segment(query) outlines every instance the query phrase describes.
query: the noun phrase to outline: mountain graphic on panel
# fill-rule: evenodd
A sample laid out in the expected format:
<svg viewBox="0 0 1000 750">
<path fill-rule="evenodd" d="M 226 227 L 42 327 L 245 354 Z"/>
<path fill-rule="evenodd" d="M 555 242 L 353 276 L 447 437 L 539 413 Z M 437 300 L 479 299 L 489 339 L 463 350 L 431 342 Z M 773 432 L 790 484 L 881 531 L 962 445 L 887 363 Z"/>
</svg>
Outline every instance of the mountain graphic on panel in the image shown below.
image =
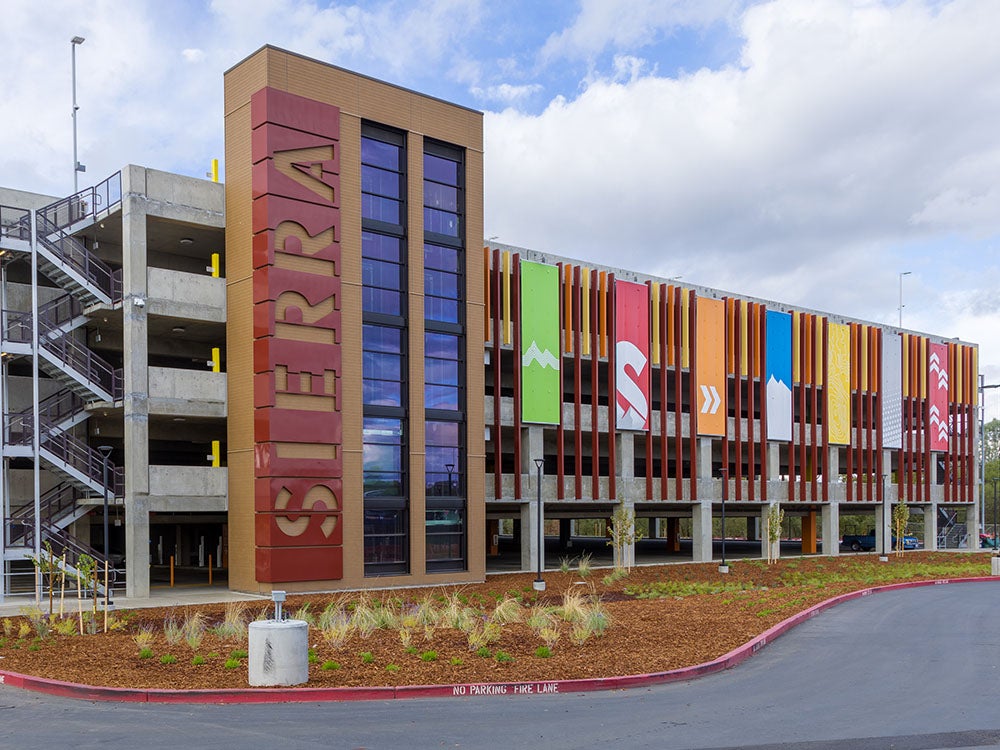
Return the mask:
<svg viewBox="0 0 1000 750">
<path fill-rule="evenodd" d="M 772 374 L 767 383 L 767 404 L 768 440 L 791 440 L 792 408 L 792 392 L 789 385 L 779 380 Z"/>
<path fill-rule="evenodd" d="M 768 310 L 766 314 L 766 349 L 765 372 L 767 379 L 767 439 L 777 441 L 790 441 L 792 437 L 792 351 L 791 347 L 792 327 L 791 314 Z"/>
<path fill-rule="evenodd" d="M 559 359 L 548 349 L 540 350 L 537 341 L 533 340 L 522 356 L 522 366 L 525 368 L 531 367 L 532 363 L 536 363 L 543 368 L 551 368 L 555 370 L 559 370 Z"/>
</svg>

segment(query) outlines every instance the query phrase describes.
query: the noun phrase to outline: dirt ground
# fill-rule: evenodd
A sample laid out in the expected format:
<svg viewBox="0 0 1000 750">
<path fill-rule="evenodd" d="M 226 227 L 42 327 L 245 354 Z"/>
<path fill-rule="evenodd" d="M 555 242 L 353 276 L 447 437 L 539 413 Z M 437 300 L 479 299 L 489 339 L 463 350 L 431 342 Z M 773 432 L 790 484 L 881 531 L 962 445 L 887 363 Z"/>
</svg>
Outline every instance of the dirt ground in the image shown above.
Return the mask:
<svg viewBox="0 0 1000 750">
<path fill-rule="evenodd" d="M 366 638 L 354 631 L 340 646 L 333 646 L 315 626 L 308 635 L 315 654 L 310 661 L 308 687 L 375 686 L 557 680 L 649 673 L 701 663 L 726 653 L 785 618 L 831 596 L 894 580 L 989 575 L 989 555 L 911 552 L 882 564 L 875 555 L 784 559 L 769 567 L 759 560 L 734 561 L 728 575 L 720 574 L 716 563 L 640 567 L 618 581 L 604 581 L 610 570 L 598 569 L 583 578 L 576 572 L 545 572 L 547 590 L 539 596 L 532 589 L 533 574 L 493 575 L 483 584 L 435 589 L 402 589 L 374 594 L 352 593 L 289 598 L 285 609 L 292 617 L 308 602 L 308 614 L 317 618 L 331 601 L 352 603 L 347 612 L 366 600 L 382 599 L 398 613 L 412 612 L 424 600 L 442 608 L 450 596 L 466 607 L 481 609 L 483 621 L 505 597 L 518 598 L 522 620 L 537 605 L 559 607 L 567 590 L 598 600 L 611 621 L 606 630 L 576 646 L 570 622 L 553 621 L 546 635 L 550 639 L 557 635 L 549 657 L 539 656 L 540 630 L 523 622 L 502 625 L 499 638 L 480 654 L 470 649 L 467 633 L 447 626 L 377 629 Z M 210 627 L 223 620 L 224 604 L 182 608 L 139 610 L 116 613 L 123 626 L 101 635 L 17 634 L 23 618 L 8 618 L 0 635 L 0 670 L 92 685 L 140 688 L 195 689 L 247 688 L 247 665 L 239 654 L 226 666 L 234 650 L 246 649 L 246 636 L 224 639 L 209 630 L 195 649 L 184 641 L 168 643 L 164 622 L 180 623 L 200 612 Z M 144 628 L 152 633 L 151 657 L 141 658 L 134 635 Z M 270 615 L 272 605 L 255 602 L 246 611 L 247 620 Z M 659 598 L 640 598 L 635 595 L 642 587 L 659 586 Z M 405 646 L 402 629 L 410 631 L 409 650 Z M 164 656 L 177 657 L 174 663 L 161 663 Z M 76 619 L 76 600 L 68 608 Z"/>
</svg>

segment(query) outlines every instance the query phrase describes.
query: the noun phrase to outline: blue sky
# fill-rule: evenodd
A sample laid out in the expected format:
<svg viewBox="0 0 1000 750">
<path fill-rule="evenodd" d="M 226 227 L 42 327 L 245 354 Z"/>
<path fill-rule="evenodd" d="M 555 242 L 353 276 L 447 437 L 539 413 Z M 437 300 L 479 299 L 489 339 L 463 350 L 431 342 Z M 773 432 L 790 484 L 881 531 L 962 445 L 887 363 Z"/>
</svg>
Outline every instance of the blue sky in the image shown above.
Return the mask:
<svg viewBox="0 0 1000 750">
<path fill-rule="evenodd" d="M 486 237 L 552 253 L 670 276 L 694 283 L 884 323 L 899 320 L 899 274 L 904 271 L 904 327 L 980 343 L 986 382 L 1000 382 L 1000 140 L 1000 47 L 994 39 L 1000 16 L 997 0 L 587 0 L 525 1 L 430 0 L 341 3 L 298 0 L 231 0 L 164 2 L 160 0 L 5 0 L 0 45 L 4 95 L 0 101 L 0 184 L 59 196 L 71 191 L 70 43 L 75 34 L 87 39 L 77 50 L 80 154 L 94 183 L 129 162 L 202 177 L 223 150 L 222 73 L 266 42 L 485 112 Z"/>
</svg>

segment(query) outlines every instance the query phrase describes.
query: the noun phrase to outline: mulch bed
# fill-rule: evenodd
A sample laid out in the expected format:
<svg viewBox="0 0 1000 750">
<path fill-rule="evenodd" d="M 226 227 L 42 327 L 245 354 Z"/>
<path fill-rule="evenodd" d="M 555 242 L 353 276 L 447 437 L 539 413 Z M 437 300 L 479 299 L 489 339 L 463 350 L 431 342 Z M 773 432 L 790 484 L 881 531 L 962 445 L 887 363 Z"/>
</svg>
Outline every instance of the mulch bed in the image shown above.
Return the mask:
<svg viewBox="0 0 1000 750">
<path fill-rule="evenodd" d="M 565 623 L 548 659 L 536 656 L 540 637 L 525 624 L 503 625 L 501 639 L 489 646 L 489 658 L 471 652 L 464 632 L 438 626 L 427 641 L 423 630 L 414 630 L 411 643 L 417 653 L 406 652 L 398 630 L 378 630 L 366 639 L 355 633 L 337 649 L 325 642 L 317 628 L 310 629 L 310 644 L 315 650 L 315 663 L 310 663 L 308 687 L 346 687 L 561 680 L 659 672 L 705 662 L 722 655 L 797 612 L 833 596 L 866 587 L 890 566 L 916 561 L 947 566 L 962 561 L 965 571 L 947 574 L 949 578 L 989 574 L 989 556 L 915 552 L 880 564 L 874 555 L 785 559 L 768 567 L 758 560 L 733 562 L 729 575 L 720 575 L 716 563 L 639 567 L 619 581 L 603 583 L 608 570 L 598 569 L 583 580 L 577 573 L 547 572 L 541 603 L 557 606 L 568 589 L 599 596 L 612 621 L 602 637 L 592 637 L 580 646 L 572 644 Z M 171 617 L 178 622 L 198 611 L 213 624 L 222 620 L 225 604 L 192 607 L 134 610 L 124 614 L 127 624 L 123 629 L 92 636 L 51 635 L 44 639 L 0 637 L 0 670 L 78 683 L 114 687 L 180 689 L 247 688 L 246 659 L 236 669 L 224 666 L 233 649 L 246 649 L 246 640 L 224 640 L 209 632 L 195 651 L 183 642 L 168 644 L 162 624 Z M 393 598 L 415 605 L 426 597 L 446 597 L 458 592 L 471 605 L 481 605 L 489 611 L 503 595 L 520 596 L 526 609 L 536 601 L 532 574 L 492 575 L 485 583 L 437 589 L 400 589 L 366 596 Z M 629 594 L 626 588 L 671 581 L 683 584 L 728 584 L 722 592 L 640 599 Z M 316 617 L 331 600 L 345 596 L 358 600 L 366 593 L 291 596 L 285 606 L 290 615 L 307 602 Z M 144 625 L 153 629 L 152 658 L 141 659 L 132 634 Z M 837 573 L 837 583 L 820 586 L 809 578 Z M 251 602 L 248 611 L 251 620 L 265 609 L 265 602 Z M 421 653 L 436 651 L 436 660 L 423 661 Z M 161 656 L 174 655 L 177 663 L 162 664 Z M 195 653 L 207 659 L 205 664 L 192 665 Z M 323 662 L 338 662 L 339 669 L 322 669 Z M 499 651 L 511 657 L 510 662 L 496 659 Z M 11 618 L 10 629 L 16 629 L 20 618 Z M 361 656 L 371 654 L 368 664 Z"/>
</svg>

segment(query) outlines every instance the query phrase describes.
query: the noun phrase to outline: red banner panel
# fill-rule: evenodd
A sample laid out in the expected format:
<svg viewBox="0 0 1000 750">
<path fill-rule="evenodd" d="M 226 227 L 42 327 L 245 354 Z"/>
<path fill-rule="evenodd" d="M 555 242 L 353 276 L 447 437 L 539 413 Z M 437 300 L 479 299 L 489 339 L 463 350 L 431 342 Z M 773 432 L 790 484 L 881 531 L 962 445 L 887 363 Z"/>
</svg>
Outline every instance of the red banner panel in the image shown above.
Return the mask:
<svg viewBox="0 0 1000 750">
<path fill-rule="evenodd" d="M 623 281 L 615 281 L 615 363 L 616 427 L 621 430 L 649 430 L 650 379 L 649 357 L 650 353 L 649 289 L 646 285 Z"/>
<path fill-rule="evenodd" d="M 931 451 L 947 451 L 949 440 L 949 381 L 947 344 L 932 344 L 928 348 L 928 403 L 929 415 L 928 434 Z"/>
<path fill-rule="evenodd" d="M 252 144 L 254 341 L 255 533 L 257 581 L 267 583 L 332 580 L 343 577 L 342 526 L 342 429 L 339 388 L 341 374 L 340 181 L 339 108 L 266 87 L 251 97 Z"/>
</svg>

